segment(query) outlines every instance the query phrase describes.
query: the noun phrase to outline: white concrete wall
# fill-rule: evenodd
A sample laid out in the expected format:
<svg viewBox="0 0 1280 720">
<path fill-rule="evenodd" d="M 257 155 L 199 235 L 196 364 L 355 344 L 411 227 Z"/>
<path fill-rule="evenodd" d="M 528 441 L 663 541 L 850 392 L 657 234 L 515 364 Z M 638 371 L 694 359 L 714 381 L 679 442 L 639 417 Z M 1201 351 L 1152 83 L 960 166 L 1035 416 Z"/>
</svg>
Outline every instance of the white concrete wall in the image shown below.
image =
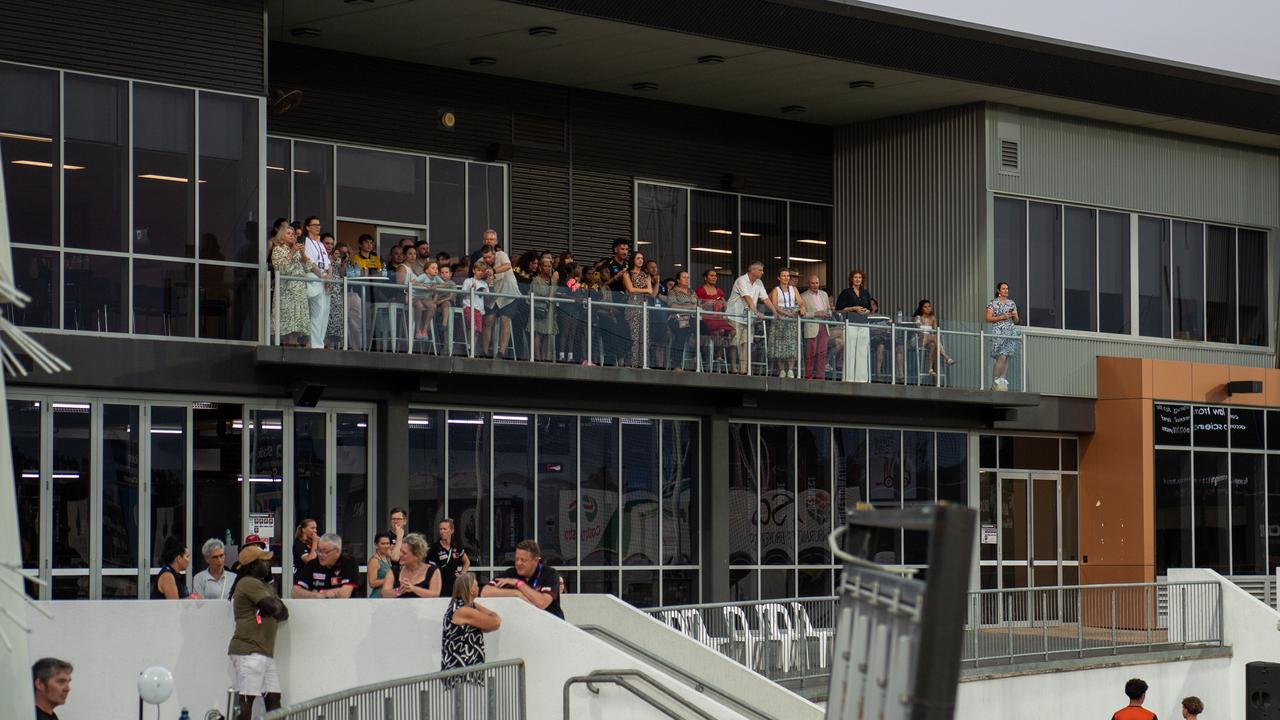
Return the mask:
<svg viewBox="0 0 1280 720">
<path fill-rule="evenodd" d="M 824 713 L 820 707 L 738 663 L 674 630 L 612 595 L 590 595 L 570 594 L 562 597 L 562 607 L 568 621 L 577 625 L 597 625 L 661 658 L 702 682 L 735 696 L 739 701 L 772 717 L 790 720 L 820 720 Z"/>
<path fill-rule="evenodd" d="M 69 702 L 59 714 L 66 718 L 124 718 L 136 715 L 136 676 L 145 666 L 160 665 L 175 673 L 175 695 L 162 706 L 163 717 L 175 716 L 184 705 L 198 718 L 209 708 L 224 706 L 231 675 L 225 650 L 233 627 L 230 602 L 210 601 L 69 601 L 42 603 L 55 614 L 51 622 L 30 611 L 27 616 L 34 630 L 29 643 L 30 658 L 56 654 L 76 665 Z M 277 658 L 286 704 L 365 684 L 439 670 L 441 630 L 445 600 L 396 601 L 359 599 L 345 601 L 289 600 L 290 620 L 282 625 L 277 644 Z M 546 613 L 516 599 L 481 600 L 503 617 L 503 628 L 487 637 L 487 656 L 489 660 L 524 659 L 529 719 L 562 719 L 562 690 L 565 679 L 600 669 L 639 669 L 664 682 L 717 718 L 740 718 L 737 714 L 667 676 Z M 580 685 L 573 693 L 575 718 L 655 718 L 661 716 L 620 689 L 604 686 L 599 696 L 592 696 Z"/>
<path fill-rule="evenodd" d="M 1223 588 L 1222 607 L 1224 640 L 1233 650 L 1230 672 L 1220 694 L 1224 696 L 1221 704 L 1210 705 L 1208 699 L 1201 695 L 1206 703 L 1205 717 L 1245 718 L 1245 667 L 1247 663 L 1257 661 L 1280 662 L 1280 613 L 1212 570 L 1202 569 L 1169 569 L 1168 577 L 1169 582 L 1218 581 Z M 1171 606 L 1171 617 L 1176 609 Z"/>
<path fill-rule="evenodd" d="M 959 687 L 956 718 L 962 720 L 981 718 L 985 720 L 1073 720 L 1077 718 L 1108 718 L 1128 702 L 1123 690 L 1125 682 L 1132 677 L 1142 678 L 1151 686 L 1145 706 L 1160 718 L 1181 718 L 1180 700 L 1189 695 L 1198 695 L 1206 703 L 1205 717 L 1244 718 L 1243 714 L 1227 712 L 1230 675 L 1232 671 L 1232 658 L 1221 657 L 1203 660 L 1139 664 L 1066 672 L 1055 672 L 962 682 Z"/>
</svg>

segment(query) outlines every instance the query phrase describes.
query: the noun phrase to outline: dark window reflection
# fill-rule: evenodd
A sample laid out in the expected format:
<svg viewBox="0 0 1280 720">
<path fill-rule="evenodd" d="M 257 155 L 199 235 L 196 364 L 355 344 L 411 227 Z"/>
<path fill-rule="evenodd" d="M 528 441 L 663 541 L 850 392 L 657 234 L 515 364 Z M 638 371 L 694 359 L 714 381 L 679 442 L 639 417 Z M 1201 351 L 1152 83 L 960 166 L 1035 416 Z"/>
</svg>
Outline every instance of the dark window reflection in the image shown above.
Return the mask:
<svg viewBox="0 0 1280 720">
<path fill-rule="evenodd" d="M 254 340 L 258 335 L 258 269 L 205 264 L 200 264 L 199 269 L 200 337 L 235 340 Z"/>
<path fill-rule="evenodd" d="M 259 172 L 258 149 L 259 145 L 258 100 L 203 92 L 199 100 L 200 122 L 200 181 L 199 185 L 200 231 L 200 259 L 255 263 L 259 262 L 259 237 L 267 230 L 258 222 Z"/>
<path fill-rule="evenodd" d="M 870 501 L 876 505 L 890 507 L 899 507 L 901 496 L 901 470 L 900 443 L 901 433 L 897 431 L 881 430 L 870 430 L 869 435 L 869 475 Z"/>
<path fill-rule="evenodd" d="M 835 486 L 835 525 L 844 525 L 847 521 L 847 515 L 858 503 L 866 500 L 867 468 L 866 439 L 866 430 L 842 428 L 836 428 L 834 432 L 836 461 Z"/>
<path fill-rule="evenodd" d="M 103 507 L 102 568 L 138 568 L 138 543 L 140 497 L 138 445 L 139 421 L 139 408 L 133 405 L 104 405 L 102 413 L 102 487 Z"/>
<path fill-rule="evenodd" d="M 1159 337 L 1170 337 L 1172 322 L 1170 275 L 1170 220 L 1143 216 L 1139 218 L 1139 333 L 1144 336 Z"/>
<path fill-rule="evenodd" d="M 336 425 L 336 489 L 335 496 L 336 502 L 337 532 L 344 538 L 344 552 L 354 558 L 358 564 L 364 564 L 373 553 L 368 544 L 369 531 L 368 500 L 369 483 L 368 478 L 368 416 L 361 414 L 338 414 Z"/>
<path fill-rule="evenodd" d="M 292 198 L 291 188 L 292 182 L 291 149 L 289 140 L 277 138 L 267 138 L 266 174 L 267 192 L 267 215 L 266 222 L 262 224 L 262 236 L 270 230 L 268 224 L 280 217 L 293 219 L 291 206 Z"/>
<path fill-rule="evenodd" d="M 739 259 L 737 236 L 738 225 L 737 196 L 699 191 L 690 191 L 690 228 L 689 233 L 691 286 L 698 287 L 706 270 L 716 269 L 718 286 L 728 298 L 733 282 L 738 275 Z"/>
<path fill-rule="evenodd" d="M 221 539 L 230 544 L 238 546 L 241 540 L 241 442 L 243 427 L 241 416 L 242 405 L 220 403 L 197 403 L 192 411 L 193 479 L 192 507 L 200 509 L 193 513 L 193 537 L 200 541 L 212 537 Z M 198 571 L 204 567 L 204 560 L 197 551 L 193 556 L 193 568 Z"/>
<path fill-rule="evenodd" d="M 1062 295 L 1062 226 L 1061 205 L 1031 202 L 1029 206 L 1028 235 L 1029 276 L 1028 285 L 1030 315 L 1028 323 L 1037 327 L 1063 328 Z"/>
<path fill-rule="evenodd" d="M 757 562 L 759 508 L 757 462 L 758 426 L 751 424 L 730 424 L 730 451 L 728 509 L 730 524 L 729 561 L 731 565 L 749 565 Z"/>
<path fill-rule="evenodd" d="M 327 473 L 326 460 L 326 415 L 321 412 L 294 412 L 293 417 L 293 445 L 294 463 L 293 474 L 294 514 L 295 522 L 299 524 L 306 519 L 316 519 L 318 533 L 335 532 L 335 528 L 326 526 L 327 505 L 326 478 Z M 263 439 L 273 437 L 268 430 Z M 344 545 L 344 555 L 348 550 Z M 357 563 L 364 558 L 357 558 Z"/>
<path fill-rule="evenodd" d="M 67 246 L 121 252 L 128 250 L 127 207 L 128 169 L 128 97 L 126 83 L 119 81 L 68 74 L 65 78 L 65 119 L 64 238 Z"/>
<path fill-rule="evenodd" d="M 618 594 L 618 571 L 613 569 L 608 571 L 584 571 L 580 573 L 581 579 L 581 588 L 578 592 L 585 593 L 608 594 Z"/>
<path fill-rule="evenodd" d="M 128 258 L 80 254 L 69 252 L 64 254 L 64 290 L 65 296 L 63 321 L 65 329 L 121 333 L 130 331 L 127 310 L 128 303 Z"/>
<path fill-rule="evenodd" d="M 697 423 L 685 421 L 662 421 L 662 489 L 663 563 L 671 565 L 699 564 L 700 490 L 698 428 Z"/>
<path fill-rule="evenodd" d="M 249 513 L 266 513 L 273 516 L 277 532 L 275 537 L 269 540 L 269 550 L 275 554 L 271 563 L 274 571 L 279 571 L 285 563 L 292 562 L 290 553 L 293 536 L 293 528 L 283 529 L 283 460 L 285 437 L 283 431 L 283 413 L 279 411 L 251 410 L 249 414 L 248 438 L 249 452 Z M 308 469 L 298 470 L 298 457 L 306 463 L 306 455 L 295 456 L 295 472 L 312 472 Z M 329 530 L 322 525 L 317 529 L 322 533 Z M 295 445 L 295 454 L 301 448 Z"/>
<path fill-rule="evenodd" d="M 333 153 L 333 145 L 294 141 L 293 192 L 293 209 L 291 219 L 302 220 L 311 215 L 319 216 L 324 229 L 332 231 L 335 226 L 334 214 Z"/>
<path fill-rule="evenodd" d="M 57 252 L 14 247 L 12 251 L 14 279 L 17 287 L 31 298 L 23 308 L 12 305 L 3 305 L 3 313 L 20 326 L 51 328 L 59 325 L 56 310 L 59 304 L 58 268 L 59 256 Z"/>
<path fill-rule="evenodd" d="M 477 249 L 482 237 L 478 234 L 473 238 L 467 237 L 466 206 L 466 163 L 459 161 L 430 158 L 430 180 L 428 232 L 432 253 L 447 252 L 454 258 L 467 251 L 468 241 Z M 505 245 L 506 239 L 499 234 L 499 243 Z M 349 214 L 344 204 L 343 213 Z"/>
<path fill-rule="evenodd" d="M 338 184 L 338 203 L 344 217 L 419 225 L 426 224 L 426 160 L 419 156 L 346 147 L 338 147 L 337 152 Z M 460 205 L 457 213 L 463 214 Z"/>
<path fill-rule="evenodd" d="M 1127 334 L 1131 333 L 1130 240 L 1130 215 L 1123 213 L 1100 211 L 1098 215 L 1098 287 L 1099 329 L 1103 332 Z"/>
<path fill-rule="evenodd" d="M 1064 210 L 1064 267 L 1065 279 L 1064 322 L 1067 329 L 1092 331 L 1096 329 L 1097 301 L 1096 212 L 1091 209 L 1067 206 Z M 1107 308 L 1108 313 L 1115 313 L 1117 308 Z"/>
<path fill-rule="evenodd" d="M 140 334 L 189 337 L 194 334 L 195 295 L 194 290 L 195 265 L 190 263 L 180 263 L 138 259 L 134 261 L 134 332 Z"/>
<path fill-rule="evenodd" d="M 439 521 L 445 517 L 443 505 L 445 488 L 443 442 L 444 425 L 442 412 L 438 410 L 413 410 L 408 419 L 409 450 L 408 461 L 408 474 L 409 527 L 414 528 L 436 527 Z M 378 532 L 387 530 L 379 525 Z"/>
<path fill-rule="evenodd" d="M 88 568 L 90 560 L 90 523 L 92 499 L 90 493 L 90 460 L 91 404 L 76 402 L 59 402 L 53 404 L 53 463 L 52 471 L 53 568 Z"/>
<path fill-rule="evenodd" d="M 1207 340 L 1216 342 L 1233 343 L 1237 342 L 1236 325 L 1236 251 L 1235 228 L 1208 225 L 1204 249 L 1205 269 L 1206 315 L 1205 322 Z"/>
<path fill-rule="evenodd" d="M 468 225 L 466 235 L 466 250 L 470 252 L 478 248 L 484 231 L 490 229 L 498 232 L 500 242 L 505 242 L 504 234 L 505 222 L 505 170 L 503 166 L 468 163 Z"/>
<path fill-rule="evenodd" d="M 636 247 L 645 252 L 648 258 L 656 261 L 664 274 L 674 276 L 676 272 L 687 269 L 688 257 L 688 190 L 684 188 L 647 184 L 638 184 L 636 192 L 637 214 Z M 691 287 L 696 288 L 700 283 L 700 278 L 691 278 Z"/>
<path fill-rule="evenodd" d="M 782 599 L 796 597 L 795 584 L 796 571 L 792 569 L 785 570 L 761 570 L 760 575 L 760 599 Z"/>
<path fill-rule="evenodd" d="M 807 565 L 832 563 L 831 556 L 827 543 L 827 536 L 831 530 L 832 510 L 830 452 L 830 432 L 828 428 L 797 427 L 797 485 L 796 508 L 798 543 L 798 563 Z"/>
<path fill-rule="evenodd" d="M 937 437 L 937 498 L 962 505 L 968 503 L 968 463 L 967 459 L 968 439 L 965 433 L 952 433 L 938 432 Z"/>
<path fill-rule="evenodd" d="M 1021 310 L 1026 310 L 1027 286 L 1026 244 L 1027 230 L 1027 205 L 1026 201 L 997 197 L 994 202 L 995 281 L 1009 283 L 1009 296 Z"/>
<path fill-rule="evenodd" d="M 194 228 L 194 92 L 186 90 L 141 84 L 134 85 L 134 222 L 133 249 L 135 253 L 194 258 L 195 247 Z"/>
<path fill-rule="evenodd" d="M 621 562 L 625 565 L 659 565 L 660 490 L 658 456 L 658 428 L 655 421 L 624 417 L 621 422 L 621 458 L 622 496 L 621 526 L 623 542 Z"/>
<path fill-rule="evenodd" d="M 1231 457 L 1231 519 L 1232 573 L 1239 575 L 1254 575 L 1264 573 L 1266 564 L 1266 543 L 1267 539 L 1265 461 L 1264 455 L 1234 453 Z"/>
<path fill-rule="evenodd" d="M 740 204 L 742 213 L 740 263 L 743 273 L 750 262 L 760 261 L 764 263 L 765 272 L 762 280 L 769 290 L 778 284 L 778 271 L 788 266 L 787 223 L 787 204 L 781 201 L 747 197 L 743 197 Z"/>
<path fill-rule="evenodd" d="M 1172 283 L 1174 304 L 1173 315 L 1174 321 L 1173 336 L 1178 339 L 1203 340 L 1205 336 L 1204 311 L 1204 226 L 1198 223 L 1192 223 L 1174 220 L 1172 224 L 1172 250 L 1173 254 Z"/>
<path fill-rule="evenodd" d="M 658 574 L 658 570 L 624 570 L 621 575 L 621 598 L 637 607 L 653 607 L 660 604 Z"/>
<path fill-rule="evenodd" d="M 21 562 L 24 568 L 35 569 L 39 564 L 41 469 L 42 406 L 40 402 L 9 400 L 7 404 L 13 469 L 16 486 L 16 500 Z"/>
<path fill-rule="evenodd" d="M 662 605 L 666 606 L 690 604 L 700 601 L 700 590 L 698 582 L 698 570 L 665 570 L 662 575 L 663 587 Z"/>
<path fill-rule="evenodd" d="M 581 485 L 578 518 L 580 529 L 581 563 L 585 565 L 617 565 L 619 561 L 619 549 L 617 533 L 608 531 L 610 527 L 617 528 L 617 515 L 619 511 L 617 446 L 618 440 L 618 420 L 600 417 L 583 417 L 580 424 Z"/>
<path fill-rule="evenodd" d="M 577 451 L 577 418 L 573 416 L 556 416 L 538 415 L 538 508 L 537 537 L 543 557 L 554 566 L 576 563 L 578 538 Z"/>
<path fill-rule="evenodd" d="M 11 242 L 49 245 L 57 244 L 56 228 L 57 198 L 59 173 L 54 169 L 57 160 L 58 94 L 58 75 L 54 72 L 0 63 L 0 156 L 4 158 L 3 168 Z"/>
<path fill-rule="evenodd" d="M 1268 553 L 1267 574 L 1274 574 L 1280 563 L 1280 481 L 1280 455 L 1270 455 L 1266 457 L 1268 473 L 1267 496 L 1268 521 L 1267 532 Z"/>
<path fill-rule="evenodd" d="M 1228 522 L 1230 478 L 1228 471 L 1228 457 L 1227 453 L 1196 452 L 1194 458 L 1194 510 L 1193 521 L 1195 540 L 1195 567 L 1212 569 L 1224 574 L 1230 574 L 1229 546 L 1230 538 L 1230 526 Z"/>
<path fill-rule="evenodd" d="M 489 547 L 491 539 L 490 508 L 490 492 L 488 416 L 482 413 L 449 412 L 447 419 L 449 516 L 454 519 L 456 531 L 455 540 L 468 554 L 473 565 L 490 565 Z"/>
<path fill-rule="evenodd" d="M 492 415 L 493 429 L 493 462 L 494 564 L 501 566 L 514 562 L 516 544 L 534 536 L 534 452 L 533 425 L 529 415 L 510 413 Z"/>
<path fill-rule="evenodd" d="M 836 279 L 831 276 L 832 241 L 831 226 L 832 208 L 801 203 L 790 203 L 790 265 L 802 274 L 799 287 L 807 289 L 808 276 L 816 275 L 820 278 L 821 286 L 830 292 Z"/>
<path fill-rule="evenodd" d="M 761 495 L 759 504 L 762 564 L 788 565 L 795 563 L 795 508 L 794 458 L 795 453 L 794 428 L 790 426 L 762 425 L 760 430 Z"/>
<path fill-rule="evenodd" d="M 187 411 L 185 407 L 152 406 L 151 411 L 150 445 L 151 453 L 151 555 L 153 565 L 158 566 L 166 537 L 186 538 Z M 200 555 L 203 542 L 210 538 L 197 536 L 192 539 L 192 557 Z M 203 556 L 199 562 L 203 564 Z"/>
<path fill-rule="evenodd" d="M 1267 291 L 1267 234 L 1261 231 L 1240 229 L 1238 233 L 1239 320 L 1239 340 L 1241 344 L 1260 346 L 1267 344 L 1269 323 Z"/>
</svg>

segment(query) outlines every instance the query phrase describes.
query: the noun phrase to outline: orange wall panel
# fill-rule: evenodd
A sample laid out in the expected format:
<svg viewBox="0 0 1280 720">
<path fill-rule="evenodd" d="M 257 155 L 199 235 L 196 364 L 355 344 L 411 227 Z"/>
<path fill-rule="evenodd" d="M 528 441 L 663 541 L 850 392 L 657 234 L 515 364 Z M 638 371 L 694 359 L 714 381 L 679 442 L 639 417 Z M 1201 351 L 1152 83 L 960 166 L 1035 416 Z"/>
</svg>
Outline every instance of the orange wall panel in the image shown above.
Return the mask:
<svg viewBox="0 0 1280 720">
<path fill-rule="evenodd" d="M 1226 402 L 1235 405 L 1245 405 L 1262 406 L 1266 405 L 1266 393 L 1267 387 L 1266 378 L 1269 371 L 1263 368 L 1229 366 L 1229 381 L 1263 381 L 1263 393 L 1254 393 L 1235 395 L 1230 396 Z"/>
<path fill-rule="evenodd" d="M 1280 407 L 1280 369 L 1269 369 L 1265 371 L 1264 386 L 1264 394 L 1267 405 L 1274 408 Z"/>
<path fill-rule="evenodd" d="M 1152 393 L 1150 397 L 1159 400 L 1191 400 L 1192 376 L 1193 364 L 1188 362 L 1156 360 L 1152 362 Z"/>
<path fill-rule="evenodd" d="M 1099 400 L 1095 406 L 1095 432 L 1085 440 L 1081 457 L 1080 502 L 1080 545 L 1082 578 L 1087 582 L 1143 581 L 1154 572 L 1154 518 L 1152 478 L 1152 420 L 1150 399 Z"/>
<path fill-rule="evenodd" d="M 1098 357 L 1096 368 L 1096 392 L 1098 400 L 1111 399 L 1131 399 L 1151 396 L 1150 379 L 1150 360 L 1139 358 Z"/>
<path fill-rule="evenodd" d="M 1212 365 L 1196 364 L 1192 366 L 1191 391 L 1190 400 L 1198 402 L 1224 403 L 1228 401 L 1224 386 L 1230 380 L 1230 367 L 1223 365 Z"/>
</svg>

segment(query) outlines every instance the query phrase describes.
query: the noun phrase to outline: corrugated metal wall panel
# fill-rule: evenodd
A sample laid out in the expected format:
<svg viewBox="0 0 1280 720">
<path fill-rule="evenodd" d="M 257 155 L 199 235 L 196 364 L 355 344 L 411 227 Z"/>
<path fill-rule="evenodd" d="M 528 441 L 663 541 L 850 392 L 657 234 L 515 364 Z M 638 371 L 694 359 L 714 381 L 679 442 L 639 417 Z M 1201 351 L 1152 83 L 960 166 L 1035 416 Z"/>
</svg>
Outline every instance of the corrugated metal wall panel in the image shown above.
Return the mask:
<svg viewBox="0 0 1280 720">
<path fill-rule="evenodd" d="M 1252 367 L 1275 367 L 1275 355 L 1265 352 L 1196 346 L 1189 344 L 1166 344 L 1136 341 L 1103 335 L 1082 337 L 1030 332 L 1025 335 L 1027 390 L 1044 394 L 1089 397 L 1096 397 L 1096 358 L 1101 357 L 1133 357 Z"/>
<path fill-rule="evenodd" d="M 0 59 L 110 75 L 259 95 L 265 94 L 264 42 L 264 4 L 262 0 L 5 0 L 0 7 Z"/>
<path fill-rule="evenodd" d="M 932 299 L 942 321 L 979 321 L 988 280 L 983 181 L 984 110 L 976 105 L 927 112 L 838 128 L 834 143 L 834 275 L 838 280 L 833 292 L 844 288 L 848 271 L 856 266 L 867 271 L 869 288 L 887 314 L 899 307 L 909 314 L 921 298 Z"/>
<path fill-rule="evenodd" d="M 269 118 L 270 132 L 487 160 L 495 143 L 515 143 L 511 148 L 512 249 L 572 249 L 584 260 L 606 256 L 613 237 L 631 235 L 633 182 L 636 178 L 657 179 L 719 190 L 726 176 L 733 176 L 744 192 L 810 202 L 832 202 L 831 128 L 757 117 L 511 79 L 276 43 L 271 46 L 271 85 L 277 89 L 302 89 L 304 104 L 286 116 Z M 512 132 L 515 113 L 545 122 L 567 121 L 567 146 L 557 150 L 543 133 L 535 145 L 519 142 L 528 135 Z M 442 129 L 436 119 L 440 108 L 453 109 L 458 121 L 453 131 Z"/>
<path fill-rule="evenodd" d="M 1272 228 L 1280 226 L 1280 152 L 1229 144 L 1005 106 L 993 106 L 990 112 L 988 152 L 992 153 L 988 188 L 997 191 L 1088 204 Z M 1019 135 L 1021 168 L 1017 176 L 995 172 L 998 140 L 1011 134 Z"/>
</svg>

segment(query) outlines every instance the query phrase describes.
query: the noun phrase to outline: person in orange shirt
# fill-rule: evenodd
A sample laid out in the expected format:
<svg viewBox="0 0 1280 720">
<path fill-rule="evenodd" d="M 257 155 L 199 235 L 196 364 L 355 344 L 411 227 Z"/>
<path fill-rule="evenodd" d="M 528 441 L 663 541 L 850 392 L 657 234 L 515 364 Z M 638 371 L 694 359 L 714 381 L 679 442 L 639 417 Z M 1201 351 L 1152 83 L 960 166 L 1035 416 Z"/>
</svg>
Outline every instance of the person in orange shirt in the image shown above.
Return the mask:
<svg viewBox="0 0 1280 720">
<path fill-rule="evenodd" d="M 1157 716 L 1152 712 L 1142 707 L 1145 700 L 1148 685 L 1142 679 L 1134 678 L 1126 682 L 1124 690 L 1126 695 L 1129 699 L 1129 704 L 1112 715 L 1112 720 L 1157 720 Z"/>
</svg>

